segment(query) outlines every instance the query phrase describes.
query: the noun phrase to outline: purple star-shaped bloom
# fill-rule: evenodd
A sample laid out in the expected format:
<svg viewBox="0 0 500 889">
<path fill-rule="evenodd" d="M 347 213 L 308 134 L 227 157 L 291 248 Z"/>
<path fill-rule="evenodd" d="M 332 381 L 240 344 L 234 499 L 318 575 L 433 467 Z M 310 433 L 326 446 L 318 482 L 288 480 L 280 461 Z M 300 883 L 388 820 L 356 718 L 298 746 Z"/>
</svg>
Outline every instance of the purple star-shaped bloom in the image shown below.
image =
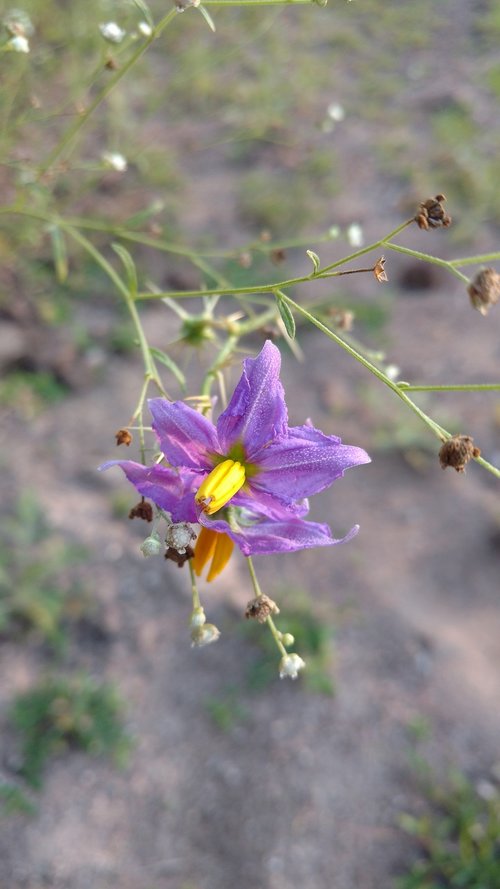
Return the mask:
<svg viewBox="0 0 500 889">
<path fill-rule="evenodd" d="M 132 461 L 113 461 L 103 466 L 119 465 L 139 492 L 172 514 L 173 521 L 198 522 L 208 528 L 231 537 L 244 554 L 281 552 L 341 542 L 333 539 L 328 526 L 302 520 L 308 509 L 306 498 L 327 488 L 349 468 L 369 462 L 371 458 L 360 448 L 343 445 L 338 437 L 325 435 L 311 425 L 289 427 L 283 389 L 279 379 L 281 360 L 280 351 L 267 340 L 258 357 L 243 360 L 243 372 L 227 407 L 220 415 L 216 425 L 185 403 L 156 398 L 149 401 L 154 430 L 159 440 L 160 447 L 169 466 L 145 467 Z M 245 467 L 245 483 L 221 510 L 209 515 L 195 499 L 196 491 L 213 468 L 226 459 L 240 462 Z M 357 530 L 357 525 L 344 539 L 349 539 Z"/>
</svg>

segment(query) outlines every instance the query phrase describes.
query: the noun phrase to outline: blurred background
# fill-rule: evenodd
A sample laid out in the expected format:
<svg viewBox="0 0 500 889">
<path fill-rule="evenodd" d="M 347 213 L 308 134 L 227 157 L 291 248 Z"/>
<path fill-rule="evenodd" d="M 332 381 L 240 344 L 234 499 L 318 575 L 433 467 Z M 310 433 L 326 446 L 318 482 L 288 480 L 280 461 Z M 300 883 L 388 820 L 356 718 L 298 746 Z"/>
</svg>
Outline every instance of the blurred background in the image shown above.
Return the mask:
<svg viewBox="0 0 500 889">
<path fill-rule="evenodd" d="M 198 651 L 189 647 L 190 592 L 187 571 L 139 552 L 147 527 L 126 517 L 138 498 L 117 471 L 100 476 L 96 467 L 117 455 L 114 433 L 128 422 L 142 386 L 142 364 L 126 311 L 100 267 L 57 227 L 40 220 L 49 213 L 79 220 L 88 237 L 116 264 L 110 245 L 121 236 L 135 259 L 142 288 L 197 289 L 221 279 L 242 287 L 309 273 L 305 248 L 317 251 L 324 265 L 384 235 L 414 213 L 419 201 L 444 192 L 454 225 L 435 232 L 407 229 L 397 243 L 449 259 L 499 249 L 500 10 L 495 0 L 331 1 L 329 6 L 207 7 L 217 31 L 192 7 L 176 18 L 41 178 L 37 173 L 67 130 L 132 55 L 146 35 L 144 10 L 132 2 L 34 0 L 15 10 L 3 4 L 0 98 L 1 200 L 25 215 L 0 212 L 0 368 L 2 503 L 0 534 L 0 889 L 296 889 L 359 889 L 500 886 L 499 585 L 500 512 L 496 479 L 475 463 L 463 475 L 439 469 L 438 443 L 392 394 L 317 330 L 298 324 L 298 354 L 274 326 L 248 337 L 240 355 L 255 354 L 270 334 L 280 348 L 291 423 L 311 418 L 316 426 L 368 451 L 373 460 L 313 500 L 311 518 L 329 523 L 337 537 L 359 522 L 360 534 L 346 546 L 255 560 L 263 589 L 280 604 L 279 628 L 294 634 L 308 668 L 296 683 L 278 680 L 276 655 L 264 629 L 243 620 L 252 591 L 243 558 L 234 557 L 218 583 L 200 586 L 207 617 L 222 630 L 218 644 Z M 304 284 L 290 294 L 339 326 L 398 379 L 427 384 L 494 382 L 499 363 L 498 310 L 486 319 L 471 309 L 464 285 L 441 268 L 386 251 L 388 284 L 377 284 L 371 275 Z M 500 460 L 500 400 L 492 393 L 420 394 L 421 407 L 450 431 L 471 433 L 488 461 Z M 150 344 L 174 357 L 194 395 L 215 352 L 213 342 L 187 338 L 182 319 L 155 300 L 141 315 Z M 228 392 L 241 373 L 238 359 L 228 371 Z M 149 4 L 156 22 L 166 13 L 165 2 Z M 182 395 L 166 369 L 166 385 L 175 398 Z M 182 301 L 182 307 L 199 314 L 202 303 Z"/>
</svg>

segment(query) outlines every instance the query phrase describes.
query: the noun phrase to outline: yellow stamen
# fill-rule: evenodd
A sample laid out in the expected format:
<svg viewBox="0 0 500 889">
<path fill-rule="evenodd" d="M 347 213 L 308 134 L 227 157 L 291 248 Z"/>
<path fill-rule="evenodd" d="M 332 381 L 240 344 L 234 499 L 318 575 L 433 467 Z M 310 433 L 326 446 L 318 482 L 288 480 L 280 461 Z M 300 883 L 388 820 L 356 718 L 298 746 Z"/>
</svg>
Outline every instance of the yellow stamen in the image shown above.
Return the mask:
<svg viewBox="0 0 500 889">
<path fill-rule="evenodd" d="M 214 531 L 203 526 L 196 543 L 194 558 L 192 563 L 195 573 L 200 576 L 206 564 L 211 559 L 211 565 L 207 577 L 208 582 L 212 581 L 221 572 L 228 562 L 234 547 L 234 543 L 228 535 Z"/>
<path fill-rule="evenodd" d="M 205 479 L 197 491 L 195 498 L 209 516 L 221 508 L 238 492 L 245 482 L 245 468 L 241 463 L 228 459 L 216 466 Z"/>
</svg>

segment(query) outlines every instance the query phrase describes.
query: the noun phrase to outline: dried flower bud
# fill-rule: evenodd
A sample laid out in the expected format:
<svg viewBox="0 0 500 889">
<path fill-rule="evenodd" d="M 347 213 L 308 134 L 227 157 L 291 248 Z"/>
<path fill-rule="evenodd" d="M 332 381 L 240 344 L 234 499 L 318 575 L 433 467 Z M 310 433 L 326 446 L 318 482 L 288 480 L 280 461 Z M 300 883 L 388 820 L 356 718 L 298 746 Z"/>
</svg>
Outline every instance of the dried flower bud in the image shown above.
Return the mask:
<svg viewBox="0 0 500 889">
<path fill-rule="evenodd" d="M 472 306 L 478 310 L 483 315 L 487 314 L 490 307 L 498 302 L 500 298 L 500 275 L 493 268 L 486 268 L 477 273 L 469 285 L 468 292 Z"/>
<path fill-rule="evenodd" d="M 165 541 L 168 547 L 173 549 L 180 555 L 184 555 L 191 542 L 196 539 L 196 535 L 191 524 L 187 522 L 180 522 L 169 525 L 166 535 Z"/>
<path fill-rule="evenodd" d="M 286 253 L 285 249 L 281 248 L 276 248 L 270 251 L 270 255 L 271 261 L 275 264 L 279 264 L 283 263 L 286 259 Z"/>
<path fill-rule="evenodd" d="M 153 532 L 149 537 L 145 539 L 140 548 L 143 554 L 146 558 L 151 556 L 158 555 L 162 548 L 162 544 L 159 536 L 157 532 Z"/>
<path fill-rule="evenodd" d="M 145 501 L 143 497 L 139 503 L 130 510 L 129 515 L 129 519 L 139 518 L 146 521 L 151 522 L 153 518 L 153 509 L 151 504 Z"/>
<path fill-rule="evenodd" d="M 338 330 L 348 332 L 352 330 L 353 322 L 355 317 L 353 311 L 336 308 L 331 308 L 328 313 L 332 323 Z"/>
<path fill-rule="evenodd" d="M 204 625 L 194 628 L 191 633 L 191 647 L 203 647 L 216 641 L 220 637 L 220 632 L 216 626 L 206 622 Z"/>
<path fill-rule="evenodd" d="M 388 277 L 385 268 L 385 263 L 386 261 L 384 255 L 377 260 L 377 261 L 373 269 L 373 273 L 376 279 L 380 283 L 388 281 Z"/>
<path fill-rule="evenodd" d="M 430 228 L 447 227 L 451 224 L 452 220 L 450 216 L 445 212 L 443 205 L 446 199 L 444 195 L 438 194 L 434 198 L 430 198 L 425 201 L 420 203 L 416 214 L 414 218 L 420 228 L 424 230 L 429 230 Z"/>
<path fill-rule="evenodd" d="M 126 429 L 121 428 L 115 433 L 116 443 L 118 447 L 123 444 L 128 447 L 132 441 L 132 436 L 130 432 Z"/>
<path fill-rule="evenodd" d="M 472 437 L 465 435 L 457 434 L 448 439 L 442 446 L 439 452 L 440 465 L 444 469 L 449 466 L 454 468 L 458 472 L 464 472 L 466 464 L 473 458 L 477 458 L 481 452 L 479 448 L 474 446 Z"/>
<path fill-rule="evenodd" d="M 177 550 L 171 547 L 168 547 L 165 553 L 165 559 L 170 560 L 176 563 L 180 569 L 189 560 L 193 558 L 194 554 L 194 550 L 189 546 L 187 546 L 184 553 L 180 554 Z"/>
<path fill-rule="evenodd" d="M 279 672 L 280 678 L 290 678 L 294 680 L 297 678 L 299 671 L 305 667 L 305 662 L 297 653 L 291 653 L 282 657 L 279 667 Z"/>
<path fill-rule="evenodd" d="M 245 616 L 247 619 L 251 618 L 256 620 L 261 624 L 265 623 L 268 617 L 273 614 L 279 614 L 280 610 L 275 602 L 271 598 L 264 594 L 263 594 L 251 600 L 247 605 Z"/>
</svg>

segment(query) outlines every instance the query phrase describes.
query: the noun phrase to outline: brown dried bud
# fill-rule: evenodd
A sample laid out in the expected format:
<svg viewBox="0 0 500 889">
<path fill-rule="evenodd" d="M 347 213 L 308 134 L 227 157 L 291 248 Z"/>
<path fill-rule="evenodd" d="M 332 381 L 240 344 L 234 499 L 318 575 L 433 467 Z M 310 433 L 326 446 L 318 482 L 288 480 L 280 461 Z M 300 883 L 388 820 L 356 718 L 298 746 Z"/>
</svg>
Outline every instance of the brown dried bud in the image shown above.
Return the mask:
<svg viewBox="0 0 500 889">
<path fill-rule="evenodd" d="M 328 313 L 332 323 L 338 330 L 348 332 L 352 330 L 354 318 L 354 314 L 351 310 L 336 308 L 331 308 Z"/>
<path fill-rule="evenodd" d="M 139 503 L 130 510 L 129 515 L 129 519 L 139 518 L 145 521 L 151 522 L 153 518 L 153 509 L 151 504 L 145 501 L 143 497 Z"/>
<path fill-rule="evenodd" d="M 116 442 L 117 446 L 124 444 L 128 447 L 132 441 L 132 436 L 130 432 L 126 429 L 121 428 L 115 434 Z"/>
<path fill-rule="evenodd" d="M 194 554 L 194 550 L 189 546 L 187 546 L 184 552 L 180 554 L 175 548 L 168 547 L 165 553 L 165 560 L 171 560 L 177 564 L 180 569 L 185 563 L 187 561 L 193 558 Z"/>
<path fill-rule="evenodd" d="M 500 275 L 493 268 L 487 268 L 478 272 L 467 288 L 472 306 L 478 310 L 483 315 L 487 314 L 490 307 L 498 302 L 500 298 Z"/>
<path fill-rule="evenodd" d="M 378 260 L 373 268 L 373 273 L 376 279 L 380 283 L 388 281 L 388 277 L 385 268 L 385 263 L 386 261 L 384 255 Z"/>
<path fill-rule="evenodd" d="M 247 619 L 252 618 L 263 624 L 271 614 L 279 614 L 280 610 L 275 602 L 271 598 L 264 594 L 262 594 L 249 602 L 245 612 L 245 616 Z"/>
<path fill-rule="evenodd" d="M 430 198 L 425 201 L 420 203 L 416 214 L 414 218 L 420 228 L 426 230 L 431 228 L 448 227 L 452 221 L 451 216 L 445 212 L 443 205 L 446 199 L 444 195 L 438 194 L 434 198 Z"/>
<path fill-rule="evenodd" d="M 270 251 L 270 256 L 271 260 L 274 264 L 278 264 L 283 263 L 286 259 L 286 253 L 285 249 L 281 248 L 276 248 Z"/>
<path fill-rule="evenodd" d="M 474 446 L 472 436 L 457 434 L 448 439 L 442 446 L 439 452 L 440 465 L 444 469 L 449 466 L 453 468 L 458 472 L 464 472 L 466 464 L 473 458 L 479 457 L 481 452 L 479 448 Z"/>
<path fill-rule="evenodd" d="M 105 63 L 105 67 L 107 70 L 114 71 L 118 69 L 118 64 L 114 57 L 109 56 Z"/>
</svg>

